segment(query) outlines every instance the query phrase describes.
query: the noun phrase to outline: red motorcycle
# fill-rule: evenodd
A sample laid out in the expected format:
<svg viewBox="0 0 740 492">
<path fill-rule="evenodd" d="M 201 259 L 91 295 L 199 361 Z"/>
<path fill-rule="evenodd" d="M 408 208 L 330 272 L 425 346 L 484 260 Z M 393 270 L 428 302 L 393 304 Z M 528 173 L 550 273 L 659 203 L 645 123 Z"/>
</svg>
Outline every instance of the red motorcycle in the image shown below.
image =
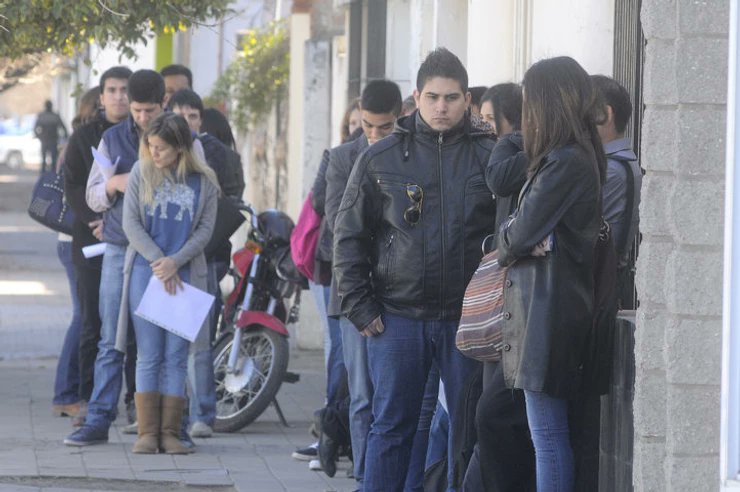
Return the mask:
<svg viewBox="0 0 740 492">
<path fill-rule="evenodd" d="M 290 256 L 290 235 L 295 224 L 285 213 L 275 210 L 268 210 L 258 214 L 248 205 L 238 205 L 249 217 L 249 233 L 245 246 L 233 255 L 233 266 L 230 272 L 235 282 L 235 288 L 229 295 L 223 307 L 214 349 L 214 372 L 217 400 L 214 430 L 218 432 L 234 432 L 252 423 L 272 402 L 283 425 L 287 424 L 275 397 L 283 382 L 296 382 L 299 376 L 288 372 L 289 349 L 287 325 L 298 320 L 301 290 L 307 287 L 306 279 L 297 271 Z"/>
</svg>

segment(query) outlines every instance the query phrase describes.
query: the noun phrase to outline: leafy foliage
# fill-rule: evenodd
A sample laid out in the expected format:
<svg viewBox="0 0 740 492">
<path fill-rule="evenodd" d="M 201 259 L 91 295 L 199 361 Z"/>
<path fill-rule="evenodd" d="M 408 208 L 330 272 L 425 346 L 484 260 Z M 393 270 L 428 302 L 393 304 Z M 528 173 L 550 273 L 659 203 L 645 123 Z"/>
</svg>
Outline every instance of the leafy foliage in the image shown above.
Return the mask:
<svg viewBox="0 0 740 492">
<path fill-rule="evenodd" d="M 103 47 L 114 43 L 122 55 L 135 58 L 133 47 L 137 42 L 145 42 L 153 35 L 187 29 L 194 24 L 213 22 L 207 19 L 219 18 L 227 13 L 228 0 L 0 0 L 0 57 L 15 59 L 27 54 L 46 52 L 55 52 L 70 56 L 89 42 L 94 42 Z"/>
<path fill-rule="evenodd" d="M 289 36 L 287 27 L 284 21 L 277 21 L 264 27 L 247 31 L 243 37 L 241 49 L 237 58 L 229 66 L 216 83 L 212 92 L 206 102 L 213 105 L 223 105 L 228 103 L 231 107 L 231 115 L 235 125 L 239 131 L 246 131 L 268 115 L 276 103 L 286 93 L 289 73 Z"/>
</svg>

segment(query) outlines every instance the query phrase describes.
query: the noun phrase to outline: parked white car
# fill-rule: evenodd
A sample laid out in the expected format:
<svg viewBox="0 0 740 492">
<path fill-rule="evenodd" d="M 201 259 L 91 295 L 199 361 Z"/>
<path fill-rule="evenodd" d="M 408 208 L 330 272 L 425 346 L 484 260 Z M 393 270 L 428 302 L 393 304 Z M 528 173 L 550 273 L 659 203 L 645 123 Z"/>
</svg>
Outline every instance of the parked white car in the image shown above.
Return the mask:
<svg viewBox="0 0 740 492">
<path fill-rule="evenodd" d="M 35 120 L 35 115 L 27 115 L 17 119 L 7 120 L 0 122 L 0 163 L 3 163 L 12 169 L 19 169 L 30 164 L 37 165 L 41 163 L 41 154 L 40 141 L 34 137 L 33 127 Z"/>
</svg>

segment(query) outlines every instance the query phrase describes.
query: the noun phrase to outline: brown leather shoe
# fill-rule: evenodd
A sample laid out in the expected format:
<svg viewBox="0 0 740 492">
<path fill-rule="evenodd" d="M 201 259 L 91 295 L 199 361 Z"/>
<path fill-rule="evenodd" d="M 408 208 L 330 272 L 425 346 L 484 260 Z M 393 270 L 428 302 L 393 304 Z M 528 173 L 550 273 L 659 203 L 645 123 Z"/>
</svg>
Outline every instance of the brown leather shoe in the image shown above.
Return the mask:
<svg viewBox="0 0 740 492">
<path fill-rule="evenodd" d="M 81 408 L 81 402 L 75 402 L 77 403 L 62 405 L 52 405 L 52 415 L 56 417 L 76 417 L 80 414 Z"/>
</svg>

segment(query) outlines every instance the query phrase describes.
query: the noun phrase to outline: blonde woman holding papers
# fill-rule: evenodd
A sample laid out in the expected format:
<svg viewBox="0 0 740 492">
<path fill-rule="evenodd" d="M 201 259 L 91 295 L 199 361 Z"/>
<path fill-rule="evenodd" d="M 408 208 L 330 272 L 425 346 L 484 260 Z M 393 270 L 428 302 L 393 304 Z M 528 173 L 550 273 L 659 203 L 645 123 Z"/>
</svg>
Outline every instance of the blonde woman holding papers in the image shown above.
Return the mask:
<svg viewBox="0 0 740 492">
<path fill-rule="evenodd" d="M 184 454 L 190 452 L 178 440 L 183 412 L 187 371 L 188 341 L 133 314 L 140 302 L 152 275 L 161 281 L 169 294 L 175 295 L 184 281 L 205 291 L 207 278 L 207 269 L 203 253 L 214 228 L 219 190 L 215 174 L 193 152 L 193 140 L 186 121 L 180 116 L 167 112 L 156 118 L 142 137 L 138 161 L 131 171 L 124 203 L 123 228 L 129 241 L 124 268 L 124 294 L 119 325 L 132 315 L 138 348 L 135 396 L 139 435 L 132 452 L 150 454 L 159 450 L 171 454 Z"/>
</svg>

